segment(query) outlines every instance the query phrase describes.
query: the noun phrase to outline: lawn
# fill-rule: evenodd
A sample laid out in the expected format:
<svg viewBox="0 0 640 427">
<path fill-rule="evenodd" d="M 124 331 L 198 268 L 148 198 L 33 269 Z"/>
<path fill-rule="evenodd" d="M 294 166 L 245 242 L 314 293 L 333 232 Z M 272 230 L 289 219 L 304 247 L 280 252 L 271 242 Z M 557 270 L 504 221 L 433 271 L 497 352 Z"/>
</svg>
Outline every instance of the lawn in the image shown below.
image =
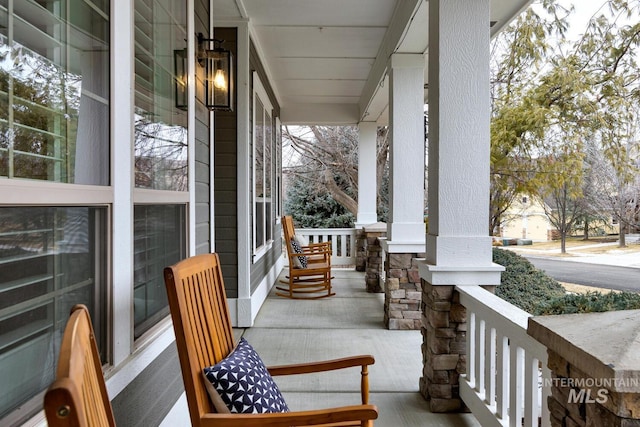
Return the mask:
<svg viewBox="0 0 640 427">
<path fill-rule="evenodd" d="M 583 237 L 569 237 L 566 241 L 566 245 L 567 249 L 572 248 L 602 244 L 607 244 L 602 247 L 606 247 L 610 248 L 612 244 L 618 242 L 618 236 L 604 236 L 600 237 L 593 237 L 586 241 Z M 553 240 L 555 241 L 535 242 L 533 243 L 532 247 L 536 249 L 543 249 L 547 250 L 560 249 L 561 240 Z"/>
<path fill-rule="evenodd" d="M 585 240 L 581 237 L 569 237 L 566 242 L 567 255 L 592 254 L 606 254 L 610 255 L 636 253 L 640 253 L 640 243 L 636 242 L 627 242 L 627 246 L 623 248 L 618 247 L 618 240 L 617 236 L 605 236 L 601 237 L 595 237 Z M 549 256 L 560 256 L 560 239 L 555 241 L 533 242 L 533 245 L 509 246 L 509 250 L 514 250 L 518 252 L 544 252 Z"/>
</svg>

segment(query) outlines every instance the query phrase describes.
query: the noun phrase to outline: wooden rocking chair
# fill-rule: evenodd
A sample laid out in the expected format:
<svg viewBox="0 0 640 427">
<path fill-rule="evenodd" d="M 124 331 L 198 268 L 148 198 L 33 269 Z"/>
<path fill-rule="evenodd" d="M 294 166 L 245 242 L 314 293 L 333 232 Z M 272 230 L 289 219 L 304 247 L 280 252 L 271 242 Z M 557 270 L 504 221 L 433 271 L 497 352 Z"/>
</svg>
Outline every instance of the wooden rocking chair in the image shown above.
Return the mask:
<svg viewBox="0 0 640 427">
<path fill-rule="evenodd" d="M 332 291 L 331 258 L 332 253 L 331 242 L 324 242 L 301 244 L 296 236 L 292 216 L 282 216 L 283 231 L 288 257 L 288 275 L 285 280 L 279 281 L 287 286 L 277 286 L 277 295 L 295 299 L 312 299 L 323 298 L 335 295 Z"/>
<path fill-rule="evenodd" d="M 187 259 L 164 269 L 164 275 L 188 405 L 193 427 L 216 426 L 229 426 L 248 427 L 259 426 L 282 427 L 315 425 L 330 426 L 373 426 L 373 420 L 377 418 L 377 407 L 368 404 L 368 366 L 374 363 L 373 356 L 359 356 L 307 364 L 269 367 L 268 372 L 273 376 L 320 372 L 351 367 L 362 367 L 361 388 L 362 404 L 330 409 L 292 412 L 257 414 L 216 413 L 214 405 L 207 393 L 203 369 L 218 363 L 234 350 L 235 344 L 220 265 L 217 254 L 202 254 Z"/>
<path fill-rule="evenodd" d="M 77 305 L 72 308 L 71 314 L 64 332 L 56 374 L 56 379 L 46 392 L 44 399 L 44 409 L 49 427 L 115 427 L 115 422 L 102 371 L 102 367 L 88 310 L 85 305 Z"/>
</svg>

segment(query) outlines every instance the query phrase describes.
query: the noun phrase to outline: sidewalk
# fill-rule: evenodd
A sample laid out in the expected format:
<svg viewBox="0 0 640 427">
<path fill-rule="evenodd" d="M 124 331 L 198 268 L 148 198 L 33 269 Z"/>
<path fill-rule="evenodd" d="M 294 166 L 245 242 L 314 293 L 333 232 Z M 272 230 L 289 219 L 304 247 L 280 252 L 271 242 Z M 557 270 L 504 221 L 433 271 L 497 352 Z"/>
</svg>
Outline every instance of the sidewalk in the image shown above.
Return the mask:
<svg viewBox="0 0 640 427">
<path fill-rule="evenodd" d="M 554 258 L 561 257 L 563 261 L 579 262 L 627 267 L 640 268 L 640 245 L 635 243 L 624 249 L 617 249 L 617 243 L 603 243 L 583 245 L 569 248 L 566 255 L 560 254 L 560 249 L 536 249 L 530 246 L 506 246 L 502 248 L 510 250 L 522 255 L 531 255 Z M 598 253 L 580 252 L 581 250 L 594 248 L 597 247 L 612 247 L 605 253 Z"/>
<path fill-rule="evenodd" d="M 379 418 L 374 425 L 378 427 L 453 427 L 480 426 L 472 414 L 434 414 L 429 411 L 427 402 L 419 393 L 419 380 L 422 375 L 422 336 L 420 331 L 391 331 L 384 328 L 383 321 L 384 295 L 365 292 L 364 274 L 356 271 L 336 269 L 333 284 L 336 295 L 330 298 L 317 300 L 292 300 L 276 296 L 272 292 L 258 314 L 254 326 L 240 331 L 268 365 L 283 364 L 327 359 L 359 354 L 372 354 L 377 362 L 370 369 L 370 402 L 378 406 Z M 360 403 L 359 383 L 359 368 L 339 372 L 275 378 L 291 410 L 319 409 Z"/>
</svg>

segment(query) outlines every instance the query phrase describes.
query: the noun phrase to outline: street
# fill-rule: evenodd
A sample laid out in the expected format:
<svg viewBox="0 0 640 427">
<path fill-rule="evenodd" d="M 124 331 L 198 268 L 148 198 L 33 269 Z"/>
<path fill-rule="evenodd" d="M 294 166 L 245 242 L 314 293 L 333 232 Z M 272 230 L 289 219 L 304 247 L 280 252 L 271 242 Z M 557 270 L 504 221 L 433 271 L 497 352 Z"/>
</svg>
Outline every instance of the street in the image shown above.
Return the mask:
<svg viewBox="0 0 640 427">
<path fill-rule="evenodd" d="M 550 276 L 558 281 L 576 284 L 610 289 L 640 292 L 640 269 L 636 268 L 578 262 L 567 260 L 545 258 L 524 255 L 536 268 L 543 270 Z"/>
</svg>

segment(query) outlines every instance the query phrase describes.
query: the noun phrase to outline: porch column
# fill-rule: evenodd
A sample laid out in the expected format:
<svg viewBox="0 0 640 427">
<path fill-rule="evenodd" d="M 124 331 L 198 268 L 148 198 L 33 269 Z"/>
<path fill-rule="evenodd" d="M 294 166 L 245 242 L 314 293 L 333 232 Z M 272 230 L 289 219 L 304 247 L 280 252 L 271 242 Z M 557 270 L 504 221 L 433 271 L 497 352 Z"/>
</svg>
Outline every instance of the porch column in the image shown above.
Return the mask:
<svg viewBox="0 0 640 427">
<path fill-rule="evenodd" d="M 372 278 L 364 277 L 368 292 L 379 292 L 378 278 L 380 275 L 378 271 L 383 262 L 379 250 L 371 253 L 370 249 L 373 249 L 376 238 L 375 234 L 369 233 L 368 229 L 378 221 L 377 204 L 378 191 L 377 154 L 378 126 L 377 122 L 359 122 L 358 127 L 358 215 L 356 219 L 356 271 L 365 271 L 368 277 L 371 270 L 376 270 Z"/>
<path fill-rule="evenodd" d="M 389 65 L 389 75 L 390 159 L 390 195 L 389 218 L 387 225 L 387 239 L 381 242 L 386 255 L 385 264 L 385 308 L 384 321 L 388 329 L 421 329 L 421 286 L 418 273 L 417 260 L 424 257 L 425 248 L 424 201 L 424 170 L 425 164 L 423 116 L 424 108 L 424 70 L 425 60 L 423 54 L 392 54 Z"/>
<path fill-rule="evenodd" d="M 376 158 L 377 126 L 377 122 L 360 122 L 358 126 L 359 130 L 358 153 L 358 210 L 356 224 L 356 228 L 362 228 L 367 225 L 372 224 L 377 222 L 377 211 L 376 207 L 377 189 L 377 163 Z"/>
<path fill-rule="evenodd" d="M 424 375 L 420 382 L 420 391 L 430 402 L 431 410 L 435 412 L 457 411 L 465 407 L 459 396 L 458 375 L 466 373 L 466 313 L 455 290 L 455 285 L 499 285 L 501 267 L 492 263 L 491 238 L 488 233 L 490 144 L 489 64 L 490 22 L 490 0 L 429 0 L 429 123 L 428 190 L 429 222 L 426 241 L 426 260 L 419 268 L 423 289 L 423 329 Z"/>
<path fill-rule="evenodd" d="M 424 136 L 423 119 L 424 67 L 425 63 L 423 54 L 392 54 L 390 62 L 389 82 L 390 98 L 389 108 L 390 124 L 390 195 L 389 218 L 387 226 L 387 252 L 424 252 L 424 239 L 425 231 L 423 218 L 424 212 Z"/>
</svg>

